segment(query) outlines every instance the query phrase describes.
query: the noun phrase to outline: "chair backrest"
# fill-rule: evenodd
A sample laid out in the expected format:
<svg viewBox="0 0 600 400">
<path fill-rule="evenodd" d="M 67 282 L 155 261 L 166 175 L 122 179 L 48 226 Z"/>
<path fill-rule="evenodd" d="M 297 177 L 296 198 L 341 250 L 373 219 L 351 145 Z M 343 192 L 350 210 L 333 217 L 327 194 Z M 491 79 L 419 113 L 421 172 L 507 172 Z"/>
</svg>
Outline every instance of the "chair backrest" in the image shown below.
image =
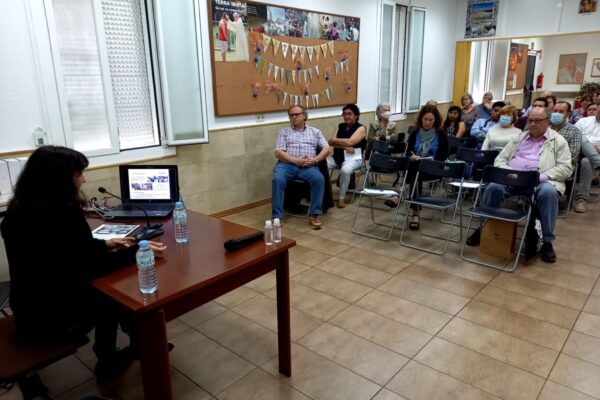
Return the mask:
<svg viewBox="0 0 600 400">
<path fill-rule="evenodd" d="M 454 136 L 448 136 L 449 147 L 450 149 L 450 154 L 455 154 L 459 148 L 464 147 L 473 149 L 477 147 L 478 143 L 478 139 L 474 137 L 464 137 L 458 138 Z"/>
<path fill-rule="evenodd" d="M 463 177 L 466 166 L 466 164 L 462 162 L 441 162 L 433 160 L 427 159 L 422 159 L 419 164 L 419 173 L 423 173 L 432 176 L 440 178 L 447 178 L 460 179 Z"/>
<path fill-rule="evenodd" d="M 487 165 L 484 170 L 482 181 L 488 183 L 495 183 L 509 186 L 528 191 L 533 192 L 539 181 L 539 171 L 523 171 L 501 168 Z"/>
<path fill-rule="evenodd" d="M 493 165 L 495 159 L 499 153 L 499 150 L 480 150 L 464 147 L 459 147 L 456 155 L 456 159 L 461 160 L 467 162 L 471 162 L 476 163 L 478 168 L 482 168 L 488 165 Z"/>
<path fill-rule="evenodd" d="M 372 151 L 375 152 L 383 154 L 390 154 L 389 145 L 387 141 L 379 140 L 373 140 L 372 143 Z"/>
<path fill-rule="evenodd" d="M 390 150 L 391 154 L 405 154 L 407 146 L 407 142 L 396 142 L 394 143 L 390 143 Z"/>
<path fill-rule="evenodd" d="M 388 155 L 378 153 L 374 152 L 371 156 L 369 163 L 369 172 L 388 173 L 395 173 L 405 171 L 407 170 L 409 163 L 409 159 L 406 157 L 395 157 Z"/>
</svg>

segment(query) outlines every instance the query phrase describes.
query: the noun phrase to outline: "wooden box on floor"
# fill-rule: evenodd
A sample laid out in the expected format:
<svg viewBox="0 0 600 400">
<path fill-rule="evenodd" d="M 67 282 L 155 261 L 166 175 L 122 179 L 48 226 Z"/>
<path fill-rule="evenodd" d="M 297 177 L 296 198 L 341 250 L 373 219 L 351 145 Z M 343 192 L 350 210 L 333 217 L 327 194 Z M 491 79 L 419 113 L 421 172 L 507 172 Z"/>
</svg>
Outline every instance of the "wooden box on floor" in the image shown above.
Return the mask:
<svg viewBox="0 0 600 400">
<path fill-rule="evenodd" d="M 493 256 L 503 258 L 511 258 L 515 251 L 517 224 L 515 223 L 497 220 L 488 220 L 484 225 L 481 235 L 480 250 L 484 253 Z"/>
</svg>

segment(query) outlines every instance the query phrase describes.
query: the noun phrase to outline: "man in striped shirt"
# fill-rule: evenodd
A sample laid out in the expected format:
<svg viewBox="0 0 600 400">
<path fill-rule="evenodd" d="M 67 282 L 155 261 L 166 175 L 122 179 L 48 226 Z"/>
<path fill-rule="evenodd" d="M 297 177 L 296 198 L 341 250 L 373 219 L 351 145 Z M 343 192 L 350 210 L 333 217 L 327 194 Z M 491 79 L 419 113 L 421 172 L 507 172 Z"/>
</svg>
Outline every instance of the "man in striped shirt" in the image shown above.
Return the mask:
<svg viewBox="0 0 600 400">
<path fill-rule="evenodd" d="M 317 166 L 319 162 L 326 159 L 331 152 L 327 142 L 319 129 L 306 125 L 307 113 L 303 106 L 295 105 L 288 110 L 291 125 L 284 128 L 279 132 L 276 144 L 275 155 L 278 160 L 273 170 L 272 189 L 272 217 L 282 219 L 285 189 L 289 180 L 298 179 L 307 182 L 310 186 L 311 194 L 309 216 L 309 225 L 314 229 L 320 229 L 322 225 L 318 216 L 322 214 L 322 204 L 324 192 L 324 178 Z"/>
</svg>

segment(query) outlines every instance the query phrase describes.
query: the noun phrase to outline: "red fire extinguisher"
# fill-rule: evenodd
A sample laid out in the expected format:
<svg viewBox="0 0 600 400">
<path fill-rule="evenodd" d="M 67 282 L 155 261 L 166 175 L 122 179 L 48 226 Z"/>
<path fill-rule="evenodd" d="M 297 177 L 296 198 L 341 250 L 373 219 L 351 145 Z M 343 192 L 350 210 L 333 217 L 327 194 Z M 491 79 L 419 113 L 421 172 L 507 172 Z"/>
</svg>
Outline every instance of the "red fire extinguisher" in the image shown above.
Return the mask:
<svg viewBox="0 0 600 400">
<path fill-rule="evenodd" d="M 543 73 L 540 73 L 537 78 L 536 83 L 536 89 L 541 89 L 543 85 L 544 75 Z"/>
</svg>

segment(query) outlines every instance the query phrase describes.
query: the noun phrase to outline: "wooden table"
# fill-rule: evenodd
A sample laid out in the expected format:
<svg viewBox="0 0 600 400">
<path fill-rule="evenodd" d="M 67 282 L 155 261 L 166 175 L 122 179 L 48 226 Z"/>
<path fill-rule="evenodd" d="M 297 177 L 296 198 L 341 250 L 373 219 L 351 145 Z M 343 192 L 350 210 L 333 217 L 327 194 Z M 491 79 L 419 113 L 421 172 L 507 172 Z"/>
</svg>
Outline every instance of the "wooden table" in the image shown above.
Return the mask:
<svg viewBox="0 0 600 400">
<path fill-rule="evenodd" d="M 166 327 L 167 322 L 271 271 L 276 271 L 279 370 L 284 375 L 291 376 L 291 351 L 289 273 L 288 250 L 295 245 L 295 241 L 284 238 L 281 243 L 267 247 L 261 240 L 234 252 L 225 252 L 223 244 L 226 240 L 256 232 L 255 229 L 189 211 L 190 241 L 183 245 L 175 243 L 172 219 L 163 220 L 164 234 L 156 239 L 166 244 L 167 248 L 163 258 L 157 258 L 158 291 L 150 295 L 142 295 L 138 287 L 137 269 L 135 265 L 115 272 L 91 282 L 95 287 L 119 303 L 134 315 L 134 320 L 139 332 L 140 357 L 145 399 L 172 399 Z M 99 226 L 104 221 L 89 219 L 91 227 Z"/>
</svg>

